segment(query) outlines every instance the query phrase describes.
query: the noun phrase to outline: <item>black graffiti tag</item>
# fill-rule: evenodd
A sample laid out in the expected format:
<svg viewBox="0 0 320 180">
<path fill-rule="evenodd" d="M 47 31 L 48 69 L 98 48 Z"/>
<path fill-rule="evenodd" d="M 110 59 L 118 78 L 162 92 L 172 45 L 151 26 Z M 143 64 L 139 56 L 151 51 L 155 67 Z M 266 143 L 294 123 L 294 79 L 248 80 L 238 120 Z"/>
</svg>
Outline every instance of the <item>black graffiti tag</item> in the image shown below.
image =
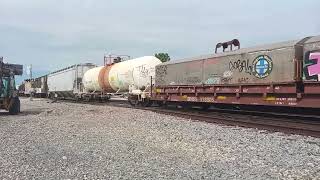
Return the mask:
<svg viewBox="0 0 320 180">
<path fill-rule="evenodd" d="M 244 72 L 250 74 L 251 76 L 253 72 L 253 68 L 251 64 L 250 66 L 249 59 L 245 60 L 240 60 L 240 59 L 234 62 L 230 61 L 229 64 L 229 70 L 231 71 L 235 70 L 239 70 L 239 72 Z"/>
<path fill-rule="evenodd" d="M 144 78 L 148 77 L 149 73 L 149 69 L 146 68 L 145 65 L 141 65 L 137 67 L 140 74 L 140 77 L 144 77 Z"/>
<path fill-rule="evenodd" d="M 232 77 L 222 77 L 221 80 L 223 83 L 228 84 L 226 83 L 231 83 L 232 79 Z"/>
</svg>

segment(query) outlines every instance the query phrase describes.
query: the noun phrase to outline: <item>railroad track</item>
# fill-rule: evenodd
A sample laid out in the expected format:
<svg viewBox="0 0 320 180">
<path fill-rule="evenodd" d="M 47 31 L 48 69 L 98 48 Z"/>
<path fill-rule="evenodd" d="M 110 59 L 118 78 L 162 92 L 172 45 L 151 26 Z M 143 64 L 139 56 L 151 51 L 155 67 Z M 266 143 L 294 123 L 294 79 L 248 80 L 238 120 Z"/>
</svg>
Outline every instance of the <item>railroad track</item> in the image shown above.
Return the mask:
<svg viewBox="0 0 320 180">
<path fill-rule="evenodd" d="M 303 135 L 307 136 L 320 137 L 320 116 L 318 122 L 313 120 L 311 121 L 306 120 L 306 121 L 294 119 L 290 116 L 290 118 L 286 118 L 282 117 L 282 118 L 276 117 L 278 118 L 267 117 L 252 115 L 247 115 L 230 113 L 214 112 L 188 112 L 181 110 L 162 109 L 152 108 L 146 108 L 149 110 L 159 113 L 177 116 L 199 121 L 204 121 L 210 123 L 214 123 L 232 126 L 238 126 L 242 127 L 255 128 L 263 130 L 266 130 L 274 132 L 282 132 L 288 134 L 296 134 Z"/>
<path fill-rule="evenodd" d="M 70 102 L 88 104 L 96 105 L 113 106 L 121 107 L 126 108 L 131 108 L 151 111 L 163 114 L 181 117 L 198 121 L 202 121 L 210 123 L 214 123 L 232 126 L 238 126 L 242 127 L 253 128 L 275 132 L 282 132 L 288 134 L 297 134 L 307 136 L 320 137 L 320 116 L 304 115 L 292 114 L 278 113 L 274 113 L 251 111 L 232 110 L 220 109 L 210 109 L 206 111 L 193 109 L 186 110 L 181 108 L 163 107 L 132 107 L 127 101 L 123 100 L 110 100 L 112 101 L 102 103 L 100 102 L 83 102 L 67 101 Z"/>
</svg>

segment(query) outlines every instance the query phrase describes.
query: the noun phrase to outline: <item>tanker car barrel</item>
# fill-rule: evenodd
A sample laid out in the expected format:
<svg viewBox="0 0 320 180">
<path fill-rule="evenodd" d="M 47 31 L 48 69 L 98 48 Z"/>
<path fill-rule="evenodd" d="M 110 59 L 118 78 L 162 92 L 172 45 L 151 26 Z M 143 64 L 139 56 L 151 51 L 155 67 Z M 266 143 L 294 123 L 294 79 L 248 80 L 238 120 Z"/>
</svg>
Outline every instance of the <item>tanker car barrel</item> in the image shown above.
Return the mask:
<svg viewBox="0 0 320 180">
<path fill-rule="evenodd" d="M 154 56 L 145 56 L 142 57 L 121 62 L 106 66 L 97 67 L 89 70 L 84 74 L 83 80 L 83 84 L 86 92 L 105 92 L 110 93 L 129 92 L 129 86 L 133 86 L 137 89 L 146 88 L 150 83 L 150 76 L 155 77 L 155 66 L 162 62 Z"/>
</svg>

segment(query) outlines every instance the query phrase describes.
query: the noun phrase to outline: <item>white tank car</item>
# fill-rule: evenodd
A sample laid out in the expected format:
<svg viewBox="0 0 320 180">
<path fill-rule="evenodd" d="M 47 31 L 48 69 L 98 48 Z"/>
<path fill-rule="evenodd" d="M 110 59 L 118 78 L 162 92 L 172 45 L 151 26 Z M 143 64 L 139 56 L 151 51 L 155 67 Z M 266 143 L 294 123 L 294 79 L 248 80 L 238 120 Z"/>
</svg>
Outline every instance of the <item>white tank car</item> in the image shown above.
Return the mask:
<svg viewBox="0 0 320 180">
<path fill-rule="evenodd" d="M 102 91 L 110 93 L 119 92 L 124 92 L 129 91 L 129 86 L 136 88 L 134 89 L 139 89 L 150 85 L 150 78 L 155 76 L 155 66 L 161 63 L 159 59 L 153 56 L 146 56 L 142 57 L 125 61 L 106 66 L 97 67 L 89 70 L 84 74 L 83 79 L 83 84 L 86 92 L 100 92 Z"/>
</svg>

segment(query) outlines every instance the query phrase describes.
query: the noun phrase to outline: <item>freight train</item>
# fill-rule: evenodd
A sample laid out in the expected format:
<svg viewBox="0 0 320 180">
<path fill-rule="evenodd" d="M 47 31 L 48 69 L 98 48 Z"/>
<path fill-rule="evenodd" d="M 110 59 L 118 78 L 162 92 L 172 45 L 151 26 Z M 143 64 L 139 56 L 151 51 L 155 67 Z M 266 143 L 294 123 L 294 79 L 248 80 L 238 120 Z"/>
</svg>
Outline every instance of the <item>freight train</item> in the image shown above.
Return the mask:
<svg viewBox="0 0 320 180">
<path fill-rule="evenodd" d="M 48 94 L 65 97 L 64 93 L 59 93 L 58 88 L 51 85 L 60 83 L 62 90 L 68 89 L 67 94 L 71 97 L 89 101 L 94 99 L 107 100 L 111 95 L 119 93 L 127 93 L 129 103 L 134 106 L 138 105 L 147 106 L 153 104 L 163 105 L 168 104 L 176 104 L 184 106 L 201 106 L 205 108 L 212 106 L 250 106 L 279 107 L 320 108 L 320 35 L 301 39 L 248 48 L 240 48 L 240 42 L 236 39 L 223 43 L 218 43 L 214 53 L 208 55 L 163 63 L 157 58 L 149 56 L 126 61 L 122 61 L 117 58 L 111 63 L 98 67 L 91 65 L 79 74 L 77 69 L 70 74 L 62 74 L 60 79 L 50 80 L 50 73 L 48 77 Z M 223 47 L 223 52 L 218 52 L 219 47 Z M 68 82 L 62 79 L 71 78 Z M 238 49 L 231 48 L 238 45 Z M 230 51 L 225 50 L 230 46 Z M 56 72 L 63 72 L 68 69 Z"/>
</svg>

